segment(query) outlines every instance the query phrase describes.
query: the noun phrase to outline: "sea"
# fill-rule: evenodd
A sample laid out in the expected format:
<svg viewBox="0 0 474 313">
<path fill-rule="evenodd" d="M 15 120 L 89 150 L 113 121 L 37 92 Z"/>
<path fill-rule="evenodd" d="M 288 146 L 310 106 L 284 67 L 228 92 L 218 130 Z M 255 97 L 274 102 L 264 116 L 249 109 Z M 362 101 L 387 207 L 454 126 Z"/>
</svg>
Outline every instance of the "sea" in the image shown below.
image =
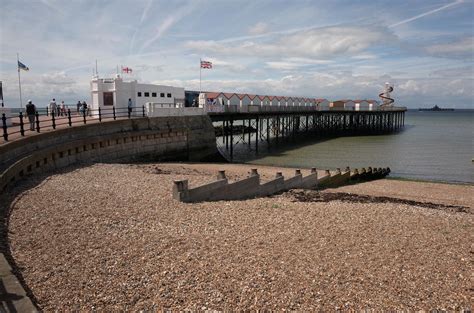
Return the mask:
<svg viewBox="0 0 474 313">
<path fill-rule="evenodd" d="M 367 167 L 391 167 L 390 177 L 396 178 L 466 184 L 474 184 L 474 110 L 459 110 L 442 112 L 410 110 L 406 112 L 404 129 L 399 132 L 387 135 L 365 136 L 353 136 L 314 140 L 309 139 L 268 147 L 261 145 L 257 154 L 242 144 L 235 149 L 234 162 L 241 162 L 250 164 L 308 168 L 313 167 L 320 169 L 330 169 L 350 167 L 354 168 Z"/>
</svg>

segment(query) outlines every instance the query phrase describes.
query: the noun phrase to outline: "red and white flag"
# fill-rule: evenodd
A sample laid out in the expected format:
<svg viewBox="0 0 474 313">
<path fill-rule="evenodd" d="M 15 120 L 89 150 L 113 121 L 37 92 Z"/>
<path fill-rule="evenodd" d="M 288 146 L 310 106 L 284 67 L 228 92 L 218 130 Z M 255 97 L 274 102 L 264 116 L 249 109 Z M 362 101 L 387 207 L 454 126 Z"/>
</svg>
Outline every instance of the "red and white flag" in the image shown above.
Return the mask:
<svg viewBox="0 0 474 313">
<path fill-rule="evenodd" d="M 123 67 L 122 65 L 122 73 L 128 73 L 126 74 L 132 73 L 132 69 L 128 67 Z"/>
<path fill-rule="evenodd" d="M 212 69 L 212 62 L 206 61 L 201 60 L 201 68 L 208 69 Z"/>
</svg>

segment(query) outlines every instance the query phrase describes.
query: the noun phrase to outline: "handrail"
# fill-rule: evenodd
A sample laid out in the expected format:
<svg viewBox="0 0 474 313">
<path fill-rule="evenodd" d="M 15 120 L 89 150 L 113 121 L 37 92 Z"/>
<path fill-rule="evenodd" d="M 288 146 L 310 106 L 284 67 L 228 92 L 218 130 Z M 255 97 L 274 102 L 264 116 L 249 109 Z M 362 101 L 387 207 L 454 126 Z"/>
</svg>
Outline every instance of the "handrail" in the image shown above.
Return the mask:
<svg viewBox="0 0 474 313">
<path fill-rule="evenodd" d="M 30 116 L 24 114 L 21 108 L 17 115 L 7 117 L 6 113 L 2 113 L 1 118 L 3 141 L 6 142 L 14 141 L 26 136 L 29 133 L 34 132 L 39 133 L 43 130 L 53 130 L 59 127 L 64 128 L 64 126 L 69 127 L 79 124 L 87 124 L 87 122 L 101 122 L 105 120 L 113 120 L 126 118 L 129 119 L 146 117 L 146 113 L 145 106 L 126 108 L 117 108 L 114 106 L 111 108 L 88 109 L 77 112 L 67 108 L 67 112 L 60 112 L 59 117 L 57 112 L 49 112 L 46 107 L 46 110 L 36 110 L 33 118 L 30 121 Z M 41 111 L 45 114 L 40 114 Z M 18 134 L 20 136 L 14 136 Z"/>
</svg>

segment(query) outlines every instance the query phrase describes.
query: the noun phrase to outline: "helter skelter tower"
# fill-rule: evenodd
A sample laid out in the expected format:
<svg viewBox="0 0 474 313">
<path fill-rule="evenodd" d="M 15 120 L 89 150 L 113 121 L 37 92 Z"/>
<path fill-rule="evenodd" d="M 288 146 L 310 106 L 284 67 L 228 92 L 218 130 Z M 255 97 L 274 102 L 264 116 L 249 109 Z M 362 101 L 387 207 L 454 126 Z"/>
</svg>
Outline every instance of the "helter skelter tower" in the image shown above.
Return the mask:
<svg viewBox="0 0 474 313">
<path fill-rule="evenodd" d="M 384 90 L 382 93 L 378 94 L 382 101 L 382 105 L 380 106 L 393 106 L 394 100 L 391 96 L 390 94 L 393 90 L 393 85 L 392 87 L 388 81 L 387 83 L 386 81 Z"/>
</svg>

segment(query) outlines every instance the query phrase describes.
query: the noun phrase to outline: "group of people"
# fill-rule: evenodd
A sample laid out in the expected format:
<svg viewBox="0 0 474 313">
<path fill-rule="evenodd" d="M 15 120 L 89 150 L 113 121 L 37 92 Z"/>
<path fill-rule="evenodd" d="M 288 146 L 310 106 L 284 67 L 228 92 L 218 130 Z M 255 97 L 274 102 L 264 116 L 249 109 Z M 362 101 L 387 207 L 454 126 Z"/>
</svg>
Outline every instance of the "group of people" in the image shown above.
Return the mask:
<svg viewBox="0 0 474 313">
<path fill-rule="evenodd" d="M 59 105 L 57 104 L 55 99 L 54 98 L 50 101 L 49 106 L 49 111 L 57 116 L 67 116 L 68 112 L 68 105 L 66 105 L 63 100 Z M 77 109 L 77 113 L 82 115 L 87 114 L 88 116 L 90 112 L 89 112 L 87 103 L 84 101 L 78 101 L 76 105 Z"/>
<path fill-rule="evenodd" d="M 56 104 L 56 100 L 53 98 L 50 102 L 49 106 L 49 110 L 51 114 L 55 114 L 57 116 L 66 116 L 67 114 L 68 108 L 67 104 L 66 106 L 63 100 L 60 105 Z"/>
<path fill-rule="evenodd" d="M 87 103 L 84 101 L 78 101 L 76 105 L 77 109 L 77 113 L 83 115 L 90 115 L 90 111 L 89 111 Z"/>
<path fill-rule="evenodd" d="M 62 101 L 58 106 L 54 97 L 49 104 L 49 110 L 50 114 L 53 114 L 57 116 L 67 116 L 68 112 L 68 106 Z M 37 110 L 35 105 L 32 102 L 32 100 L 28 100 L 26 107 L 26 114 L 29 120 L 30 126 L 30 130 L 35 131 L 35 124 L 36 114 Z M 83 115 L 90 115 L 90 111 L 86 102 L 84 101 L 78 101 L 76 105 L 77 107 L 77 113 Z M 132 113 L 133 105 L 132 101 L 129 97 L 127 107 L 129 115 Z"/>
</svg>

